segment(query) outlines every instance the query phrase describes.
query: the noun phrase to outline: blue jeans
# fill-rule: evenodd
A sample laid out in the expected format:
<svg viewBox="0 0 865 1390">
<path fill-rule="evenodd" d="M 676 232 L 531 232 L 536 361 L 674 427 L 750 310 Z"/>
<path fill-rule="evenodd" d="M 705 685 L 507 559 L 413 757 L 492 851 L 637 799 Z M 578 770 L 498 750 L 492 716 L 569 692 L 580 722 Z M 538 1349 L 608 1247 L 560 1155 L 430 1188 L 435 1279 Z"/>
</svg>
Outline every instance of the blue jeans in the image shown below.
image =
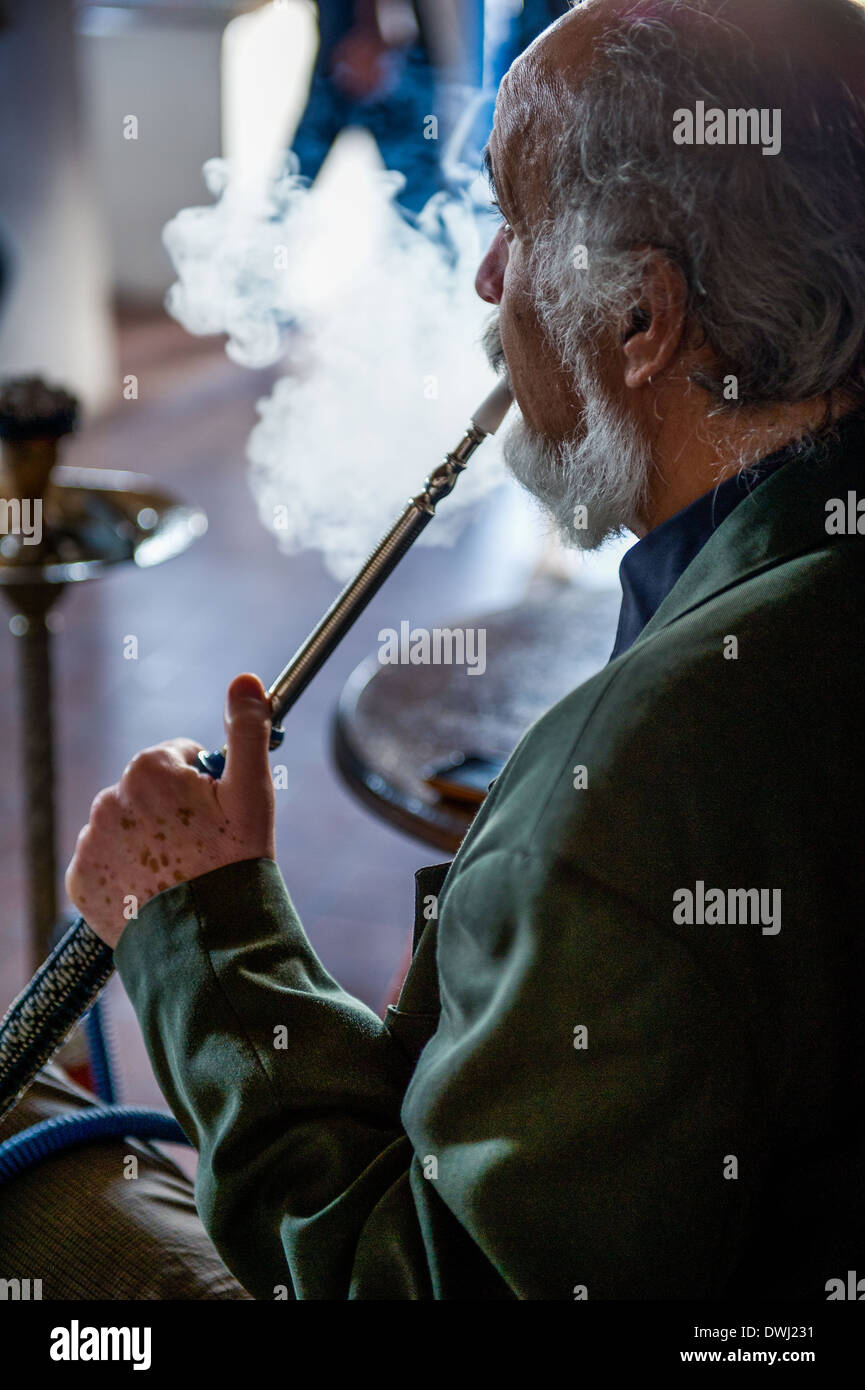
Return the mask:
<svg viewBox="0 0 865 1390">
<path fill-rule="evenodd" d="M 334 85 L 320 55 L 314 72 L 308 105 L 291 147 L 300 161 L 300 172 L 311 180 L 315 179 L 336 137 L 347 127 L 363 127 L 376 139 L 387 169 L 400 171 L 407 181 L 398 199 L 402 208 L 418 213 L 432 195 L 444 187 L 439 160 L 439 140 L 427 137 L 426 117 L 436 114 L 435 75 L 425 50 L 419 44 L 396 56 L 394 79 L 387 90 L 362 101 L 349 98 Z"/>
</svg>

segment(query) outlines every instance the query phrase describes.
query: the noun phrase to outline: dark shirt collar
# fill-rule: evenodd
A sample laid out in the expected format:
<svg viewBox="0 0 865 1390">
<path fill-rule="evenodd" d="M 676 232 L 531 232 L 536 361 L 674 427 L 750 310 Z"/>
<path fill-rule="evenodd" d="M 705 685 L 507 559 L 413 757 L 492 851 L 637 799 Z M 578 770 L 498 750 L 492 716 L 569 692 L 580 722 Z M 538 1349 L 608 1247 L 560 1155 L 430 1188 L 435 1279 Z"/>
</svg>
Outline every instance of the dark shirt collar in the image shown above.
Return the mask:
<svg viewBox="0 0 865 1390">
<path fill-rule="evenodd" d="M 624 653 L 637 639 L 645 626 L 713 533 L 741 502 L 773 473 L 807 449 L 808 439 L 794 441 L 752 466 L 730 477 L 651 531 L 625 554 L 619 572 L 623 596 L 612 660 Z"/>
</svg>

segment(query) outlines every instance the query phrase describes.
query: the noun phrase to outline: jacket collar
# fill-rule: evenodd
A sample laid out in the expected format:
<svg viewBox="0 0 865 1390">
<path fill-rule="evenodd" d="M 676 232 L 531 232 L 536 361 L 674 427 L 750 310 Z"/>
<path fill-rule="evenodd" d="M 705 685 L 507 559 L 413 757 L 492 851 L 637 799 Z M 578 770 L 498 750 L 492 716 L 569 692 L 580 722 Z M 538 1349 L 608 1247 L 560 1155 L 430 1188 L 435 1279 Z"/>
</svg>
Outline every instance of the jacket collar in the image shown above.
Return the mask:
<svg viewBox="0 0 865 1390">
<path fill-rule="evenodd" d="M 655 612 L 624 657 L 665 626 L 759 572 L 848 538 L 827 534 L 827 504 L 832 497 L 846 500 L 850 491 L 865 499 L 865 410 L 844 416 L 829 430 L 805 443 L 801 453 L 775 472 L 742 501 L 711 536 Z"/>
</svg>

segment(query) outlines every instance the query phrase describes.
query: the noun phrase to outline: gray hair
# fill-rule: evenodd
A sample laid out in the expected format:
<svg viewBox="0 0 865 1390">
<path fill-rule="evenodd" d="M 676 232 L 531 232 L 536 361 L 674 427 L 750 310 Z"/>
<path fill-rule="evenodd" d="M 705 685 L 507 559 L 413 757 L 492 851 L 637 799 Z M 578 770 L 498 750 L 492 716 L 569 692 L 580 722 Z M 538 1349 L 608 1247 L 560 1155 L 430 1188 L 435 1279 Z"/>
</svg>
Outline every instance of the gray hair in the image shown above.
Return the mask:
<svg viewBox="0 0 865 1390">
<path fill-rule="evenodd" d="M 799 401 L 840 388 L 865 402 L 865 80 L 849 80 L 819 62 L 797 69 L 782 42 L 759 56 L 746 33 L 721 19 L 717 0 L 658 0 L 632 6 L 600 40 L 592 72 L 577 94 L 563 84 L 555 92 L 564 114 L 552 160 L 549 216 L 539 228 L 532 254 L 540 312 L 565 364 L 575 372 L 592 331 L 624 321 L 637 305 L 649 253 L 635 249 L 641 244 L 662 248 L 680 268 L 688 288 L 688 314 L 714 353 L 716 370 L 691 374 L 721 409 Z M 756 146 L 678 145 L 673 140 L 674 110 L 694 107 L 698 100 L 724 111 L 757 108 L 783 111 L 782 153 L 768 157 Z M 865 73 L 865 11 L 853 0 L 797 0 L 792 12 L 818 30 L 828 23 L 842 36 L 840 50 L 855 72 Z M 588 252 L 588 269 L 574 269 L 574 249 L 582 244 Z M 723 385 L 730 374 L 737 380 L 738 399 L 729 402 Z"/>
</svg>

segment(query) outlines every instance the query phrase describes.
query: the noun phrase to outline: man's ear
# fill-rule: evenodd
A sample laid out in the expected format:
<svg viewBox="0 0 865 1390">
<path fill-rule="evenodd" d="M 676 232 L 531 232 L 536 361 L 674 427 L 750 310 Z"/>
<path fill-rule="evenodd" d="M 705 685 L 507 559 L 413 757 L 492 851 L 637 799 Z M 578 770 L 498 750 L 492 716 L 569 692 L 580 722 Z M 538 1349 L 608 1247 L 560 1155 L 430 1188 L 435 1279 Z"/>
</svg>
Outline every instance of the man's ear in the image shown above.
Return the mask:
<svg viewBox="0 0 865 1390">
<path fill-rule="evenodd" d="M 650 256 L 646 267 L 641 298 L 622 337 L 621 347 L 624 384 L 632 390 L 641 387 L 663 372 L 675 358 L 683 339 L 686 319 L 687 287 L 682 270 L 668 257 L 658 250 Z"/>
</svg>

